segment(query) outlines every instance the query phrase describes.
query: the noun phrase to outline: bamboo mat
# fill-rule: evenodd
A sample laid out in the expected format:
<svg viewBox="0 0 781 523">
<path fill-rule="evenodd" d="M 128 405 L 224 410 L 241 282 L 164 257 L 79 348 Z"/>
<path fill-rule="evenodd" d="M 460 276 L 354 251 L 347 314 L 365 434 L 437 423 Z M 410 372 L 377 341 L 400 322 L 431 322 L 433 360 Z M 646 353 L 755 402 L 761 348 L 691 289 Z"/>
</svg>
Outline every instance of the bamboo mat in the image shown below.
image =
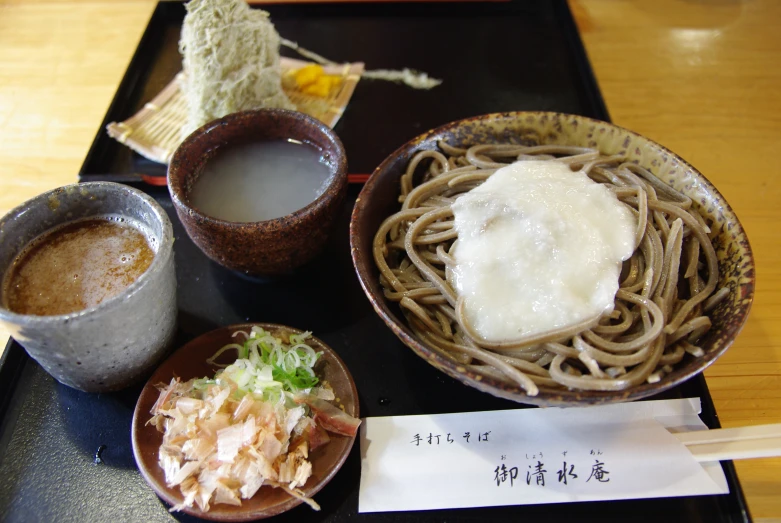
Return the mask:
<svg viewBox="0 0 781 523">
<path fill-rule="evenodd" d="M 113 138 L 137 152 L 146 158 L 166 165 L 176 149 L 184 138 L 181 134 L 181 130 L 187 119 L 187 104 L 180 87 L 185 79 L 184 73 L 180 72 L 165 88 L 134 115 L 122 122 L 112 122 L 107 125 L 107 132 Z M 291 79 L 297 70 L 311 62 L 283 57 L 280 60 L 283 90 L 298 110 L 321 121 L 330 127 L 334 127 L 345 110 L 364 69 L 364 63 L 329 65 L 323 66 L 324 73 L 340 77 L 342 82 L 324 98 L 302 92 Z"/>
</svg>

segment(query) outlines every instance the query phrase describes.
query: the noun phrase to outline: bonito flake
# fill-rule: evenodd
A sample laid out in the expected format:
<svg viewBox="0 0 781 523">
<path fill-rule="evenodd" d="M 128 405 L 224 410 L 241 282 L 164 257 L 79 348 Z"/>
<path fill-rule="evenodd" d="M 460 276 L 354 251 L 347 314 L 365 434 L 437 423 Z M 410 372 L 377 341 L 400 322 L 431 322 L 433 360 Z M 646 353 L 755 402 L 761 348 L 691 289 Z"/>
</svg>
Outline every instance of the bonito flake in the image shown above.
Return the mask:
<svg viewBox="0 0 781 523">
<path fill-rule="evenodd" d="M 240 505 L 242 499 L 250 499 L 264 485 L 281 487 L 288 491 L 294 491 L 305 484 L 312 472 L 312 466 L 308 459 L 310 447 L 308 438 L 301 436 L 315 429 L 313 419 L 307 416 L 304 407 L 286 408 L 282 401 L 275 405 L 247 394 L 236 400 L 230 382 L 210 384 L 203 390 L 195 389 L 195 379 L 183 383 L 175 377 L 160 393 L 160 397 L 153 409 L 151 422 L 165 433 L 159 452 L 159 461 L 169 487 L 179 486 L 184 498 L 182 503 L 173 507 L 172 511 L 196 504 L 203 511 L 208 511 L 212 502 Z M 290 492 L 297 497 L 304 497 L 300 491 Z"/>
</svg>

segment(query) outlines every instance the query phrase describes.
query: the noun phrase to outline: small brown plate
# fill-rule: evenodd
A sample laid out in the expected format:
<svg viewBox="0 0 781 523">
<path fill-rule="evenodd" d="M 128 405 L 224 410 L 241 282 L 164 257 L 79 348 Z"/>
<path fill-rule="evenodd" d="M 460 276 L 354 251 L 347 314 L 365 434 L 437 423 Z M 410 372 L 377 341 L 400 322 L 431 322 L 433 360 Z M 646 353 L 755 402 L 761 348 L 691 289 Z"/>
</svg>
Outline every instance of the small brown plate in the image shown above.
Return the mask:
<svg viewBox="0 0 781 523">
<path fill-rule="evenodd" d="M 236 340 L 231 335 L 238 330 L 249 331 L 252 326 L 258 326 L 286 342 L 290 334 L 299 334 L 303 331 L 281 325 L 260 323 L 247 323 L 224 327 L 207 333 L 191 341 L 179 349 L 160 366 L 150 378 L 142 391 L 135 408 L 132 426 L 132 441 L 134 457 L 141 474 L 147 482 L 163 500 L 172 505 L 179 503 L 184 499 L 178 487 L 169 488 L 166 484 L 164 473 L 158 464 L 158 451 L 164 435 L 147 422 L 151 417 L 150 411 L 159 396 L 158 384 L 167 383 L 176 375 L 184 381 L 197 377 L 213 376 L 217 370 L 205 361 L 221 347 Z M 250 500 L 242 500 L 242 505 L 211 504 L 209 512 L 202 512 L 197 506 L 184 508 L 183 512 L 210 520 L 235 522 L 256 520 L 280 514 L 303 503 L 280 489 L 264 485 Z M 359 416 L 358 395 L 353 379 L 341 358 L 327 345 L 315 337 L 309 337 L 308 342 L 315 351 L 323 353 L 315 368 L 320 379 L 329 382 L 345 412 L 355 417 Z M 301 489 L 307 497 L 312 497 L 325 486 L 341 467 L 349 454 L 355 438 L 329 433 L 330 442 L 312 453 L 310 458 L 313 468 L 312 474 L 306 484 Z"/>
</svg>

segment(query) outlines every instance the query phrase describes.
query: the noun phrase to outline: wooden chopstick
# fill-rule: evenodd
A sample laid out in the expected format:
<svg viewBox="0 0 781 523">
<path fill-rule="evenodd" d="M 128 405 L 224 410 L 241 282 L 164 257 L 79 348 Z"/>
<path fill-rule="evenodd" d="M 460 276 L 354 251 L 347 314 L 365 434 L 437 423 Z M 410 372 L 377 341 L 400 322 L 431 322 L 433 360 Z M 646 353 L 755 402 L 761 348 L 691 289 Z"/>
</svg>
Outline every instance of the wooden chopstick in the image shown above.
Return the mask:
<svg viewBox="0 0 781 523">
<path fill-rule="evenodd" d="M 674 433 L 673 435 L 687 447 L 695 458 L 700 462 L 773 457 L 781 456 L 781 424 L 762 425 L 688 432 Z"/>
</svg>

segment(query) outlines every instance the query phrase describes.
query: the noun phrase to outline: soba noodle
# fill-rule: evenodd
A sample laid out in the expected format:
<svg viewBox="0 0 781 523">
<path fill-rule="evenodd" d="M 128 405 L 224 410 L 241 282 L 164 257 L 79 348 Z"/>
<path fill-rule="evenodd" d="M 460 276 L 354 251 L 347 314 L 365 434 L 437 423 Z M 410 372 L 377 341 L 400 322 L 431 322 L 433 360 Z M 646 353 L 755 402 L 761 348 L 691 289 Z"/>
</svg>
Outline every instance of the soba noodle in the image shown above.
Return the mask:
<svg viewBox="0 0 781 523">
<path fill-rule="evenodd" d="M 701 356 L 704 352 L 696 343 L 712 324 L 706 313 L 729 293 L 725 288 L 716 292 L 718 276 L 717 258 L 709 237 L 709 228 L 688 197 L 665 184 L 648 171 L 617 156 L 604 156 L 594 149 L 561 146 L 477 145 L 464 149 L 439 142 L 439 151 L 422 151 L 412 158 L 401 180 L 401 210 L 383 221 L 374 239 L 373 252 L 386 298 L 399 304 L 412 331 L 430 348 L 461 366 L 497 380 L 519 385 L 529 395 L 538 395 L 539 387 L 605 391 L 623 390 L 647 382 L 657 382 L 687 355 Z M 464 299 L 458 296 L 452 282 L 453 244 L 457 238 L 451 205 L 458 196 L 481 184 L 498 169 L 510 163 L 525 160 L 546 160 L 563 162 L 575 170 L 582 169 L 593 181 L 607 185 L 637 218 L 635 253 L 624 263 L 612 313 L 580 323 L 512 340 L 490 342 L 482 338 L 464 316 Z"/>
</svg>

